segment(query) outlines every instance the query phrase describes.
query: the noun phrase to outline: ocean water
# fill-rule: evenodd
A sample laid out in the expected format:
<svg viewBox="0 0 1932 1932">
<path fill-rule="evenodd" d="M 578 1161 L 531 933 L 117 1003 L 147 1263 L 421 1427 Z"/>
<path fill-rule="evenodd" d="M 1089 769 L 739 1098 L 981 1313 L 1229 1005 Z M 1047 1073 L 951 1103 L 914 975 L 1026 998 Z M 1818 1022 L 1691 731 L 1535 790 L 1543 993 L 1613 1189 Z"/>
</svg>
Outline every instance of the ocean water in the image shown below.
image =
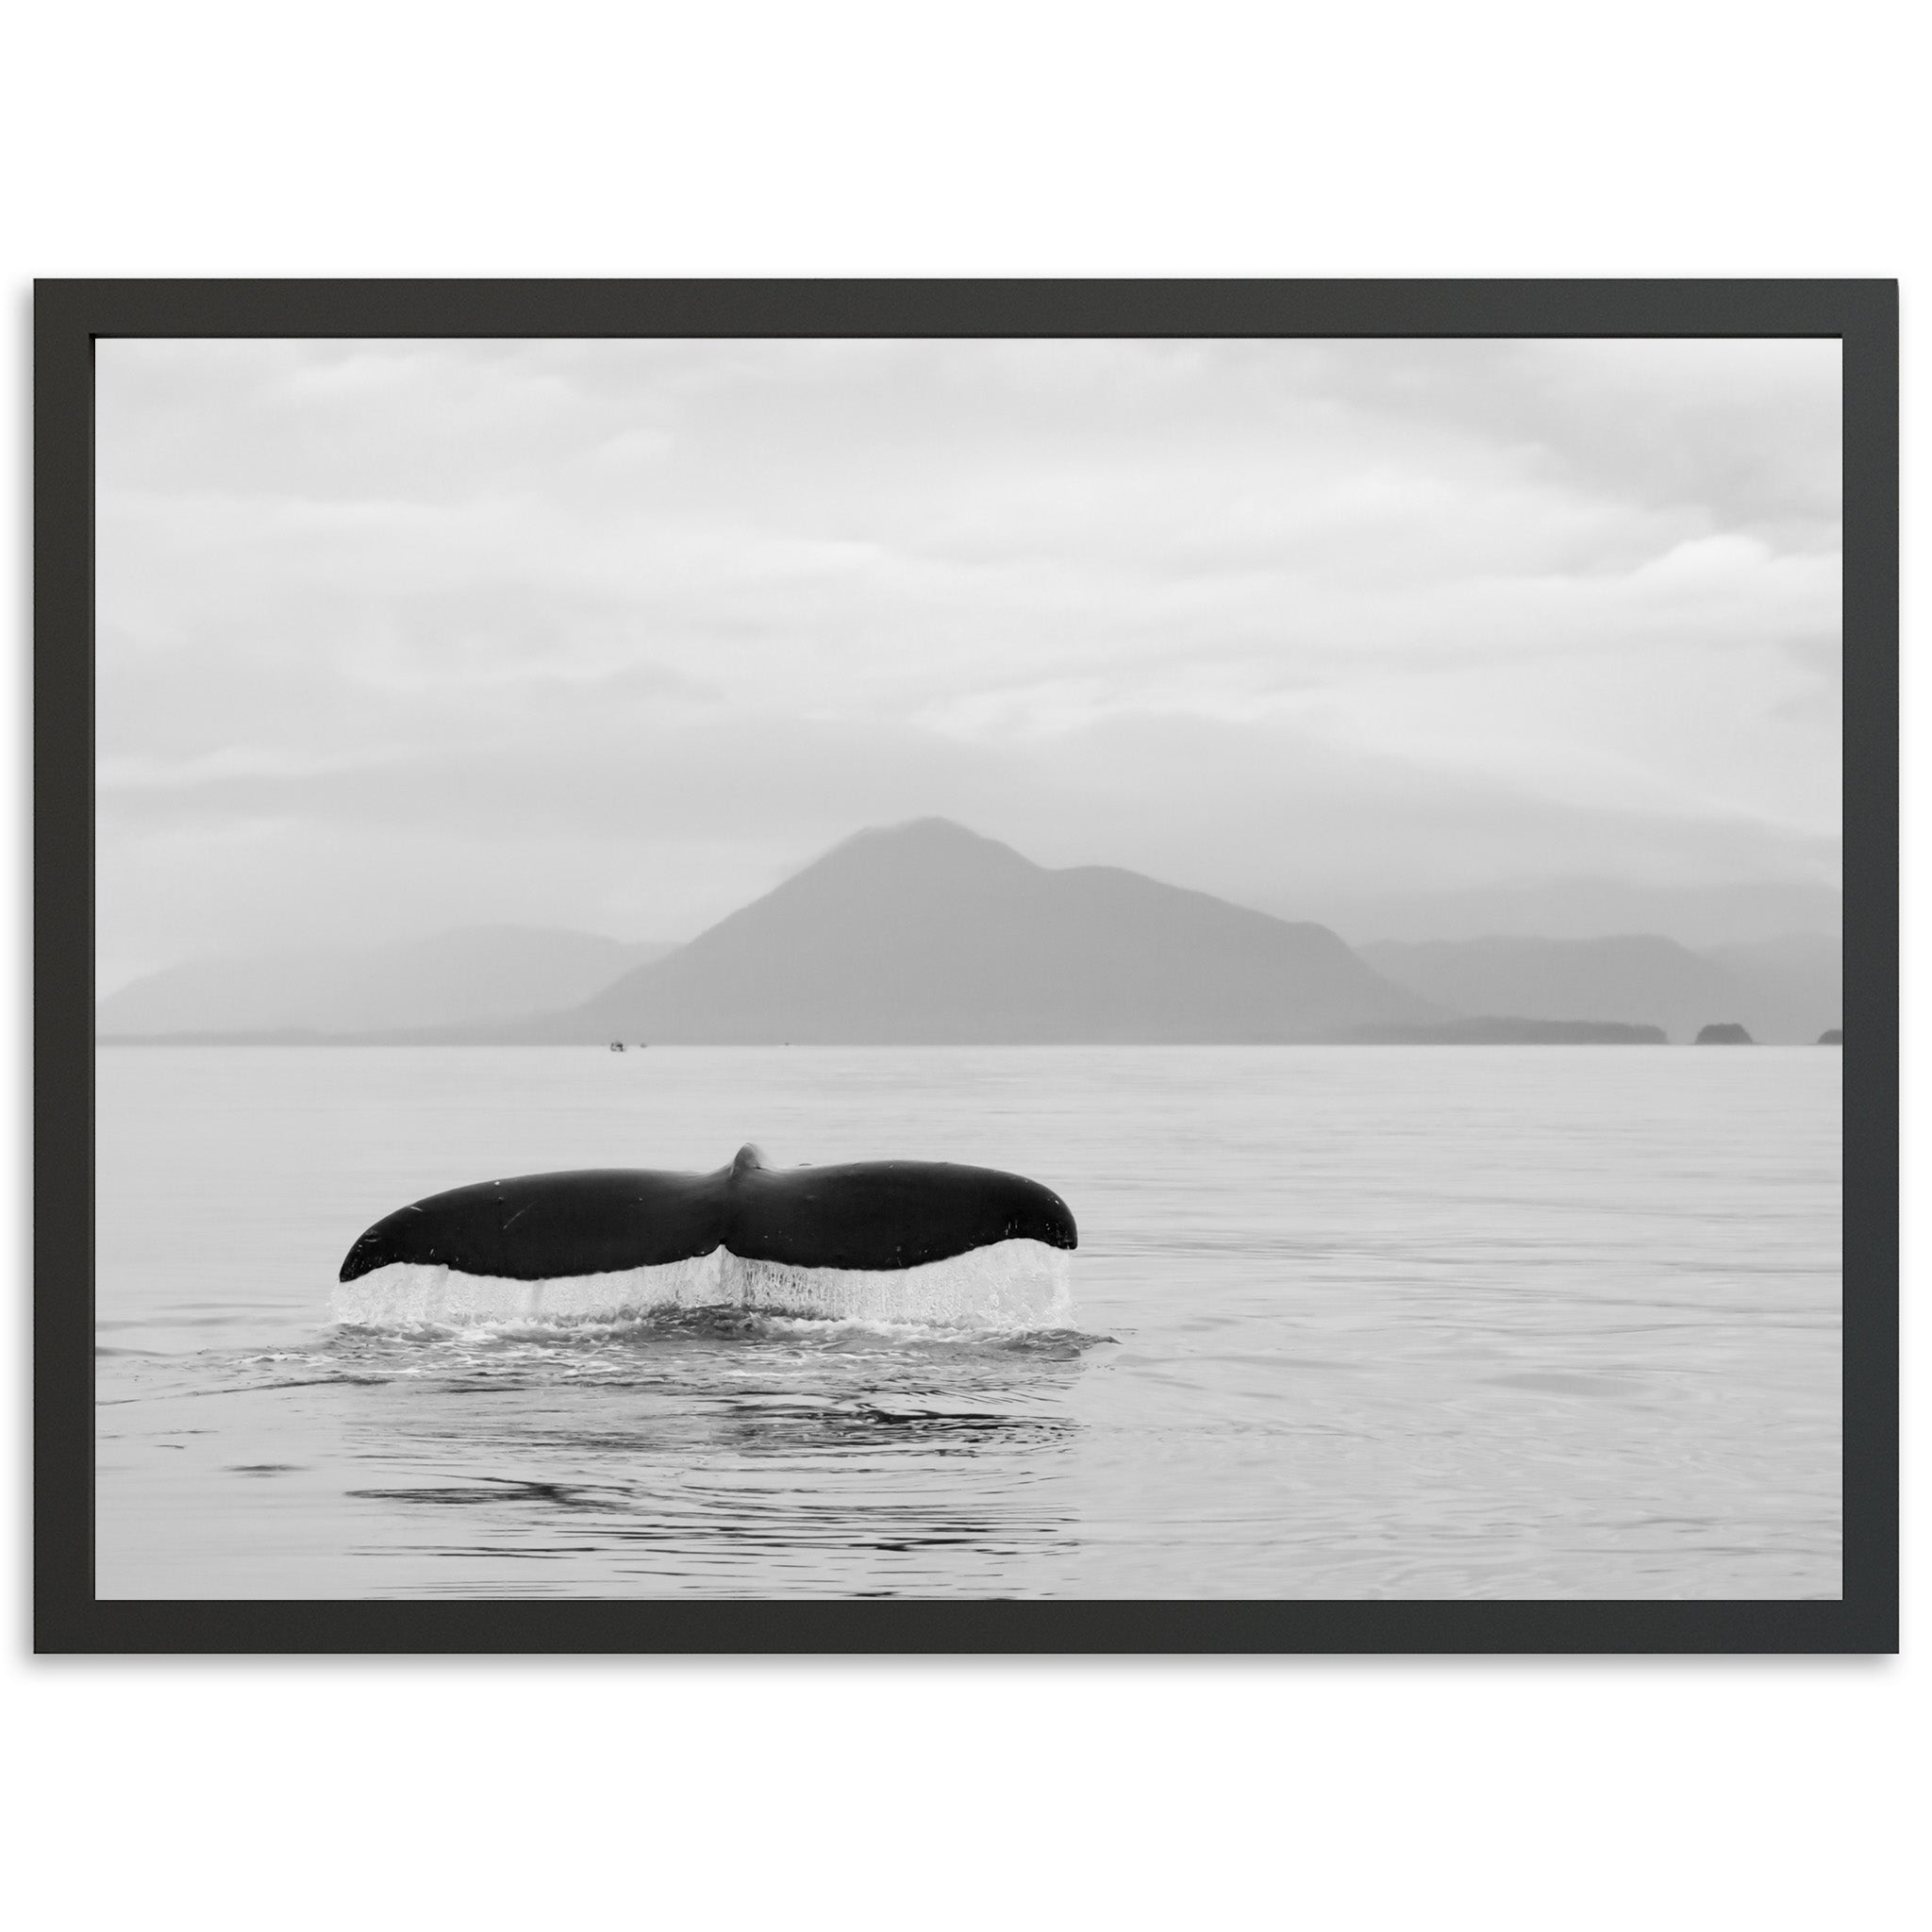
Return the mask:
<svg viewBox="0 0 1932 1932">
<path fill-rule="evenodd" d="M 1402 1597 L 1822 1597 L 1840 1592 L 1840 1055 L 1826 1048 L 389 1049 L 103 1048 L 97 1055 L 97 1589 L 102 1597 L 748 1596 Z M 404 1202 L 477 1178 L 580 1166 L 720 1167 L 749 1139 L 776 1165 L 886 1157 L 960 1160 L 1030 1174 L 1070 1202 L 1082 1236 L 1066 1275 L 1016 1291 L 996 1266 L 918 1295 L 688 1295 L 656 1309 L 577 1290 L 546 1302 L 406 1285 L 385 1303 L 335 1295 L 338 1264 L 363 1227 Z"/>
</svg>

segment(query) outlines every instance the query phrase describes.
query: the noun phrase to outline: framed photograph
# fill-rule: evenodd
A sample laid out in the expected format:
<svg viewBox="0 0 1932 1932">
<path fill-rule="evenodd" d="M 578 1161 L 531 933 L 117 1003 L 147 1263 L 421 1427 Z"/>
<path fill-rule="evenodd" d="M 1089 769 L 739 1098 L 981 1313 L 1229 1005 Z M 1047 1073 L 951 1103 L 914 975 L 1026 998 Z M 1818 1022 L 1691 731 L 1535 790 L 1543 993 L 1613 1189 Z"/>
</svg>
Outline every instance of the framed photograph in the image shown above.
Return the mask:
<svg viewBox="0 0 1932 1932">
<path fill-rule="evenodd" d="M 1884 1652 L 1897 1647 L 1897 286 L 1888 282 L 51 282 L 36 291 L 36 1647 L 44 1652 Z"/>
</svg>

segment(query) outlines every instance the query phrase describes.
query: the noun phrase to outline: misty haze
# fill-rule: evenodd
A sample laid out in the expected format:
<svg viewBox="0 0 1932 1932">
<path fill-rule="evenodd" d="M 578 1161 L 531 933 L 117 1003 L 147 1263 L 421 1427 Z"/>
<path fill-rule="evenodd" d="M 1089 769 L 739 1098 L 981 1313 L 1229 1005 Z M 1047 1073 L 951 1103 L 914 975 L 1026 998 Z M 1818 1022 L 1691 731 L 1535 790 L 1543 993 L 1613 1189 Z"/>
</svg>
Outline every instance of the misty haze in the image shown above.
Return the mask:
<svg viewBox="0 0 1932 1932">
<path fill-rule="evenodd" d="M 1839 345 L 1833 341 L 112 341 L 98 343 L 97 922 L 100 1581 L 104 1594 L 1835 1595 L 1838 1580 L 1839 1054 L 1841 1013 Z M 426 1276 L 392 1305 L 331 1300 L 348 1241 L 408 1203 L 499 1176 L 579 1168 L 715 1172 L 750 1140 L 786 1167 L 888 1160 L 980 1164 L 1057 1189 L 1080 1224 L 1068 1300 L 1021 1322 L 980 1260 L 881 1323 L 877 1290 L 814 1282 L 812 1309 L 651 1306 L 635 1285 L 472 1286 L 459 1321 Z"/>
</svg>

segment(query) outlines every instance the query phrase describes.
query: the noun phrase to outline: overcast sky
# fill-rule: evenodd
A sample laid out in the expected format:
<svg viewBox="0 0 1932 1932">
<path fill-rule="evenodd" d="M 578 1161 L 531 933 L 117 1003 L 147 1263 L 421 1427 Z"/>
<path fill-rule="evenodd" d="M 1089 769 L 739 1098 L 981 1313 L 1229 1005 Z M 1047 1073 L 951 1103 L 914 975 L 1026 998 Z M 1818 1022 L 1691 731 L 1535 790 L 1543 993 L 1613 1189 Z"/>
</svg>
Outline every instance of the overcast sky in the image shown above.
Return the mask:
<svg viewBox="0 0 1932 1932">
<path fill-rule="evenodd" d="M 1651 885 L 1839 880 L 1840 410 L 1836 342 L 107 342 L 98 345 L 100 988 L 192 954 L 373 940 L 481 921 L 566 924 L 626 939 L 687 939 L 857 828 L 936 812 L 1049 863 L 1114 862 L 1279 910 L 1369 896 L 1588 876 Z"/>
</svg>

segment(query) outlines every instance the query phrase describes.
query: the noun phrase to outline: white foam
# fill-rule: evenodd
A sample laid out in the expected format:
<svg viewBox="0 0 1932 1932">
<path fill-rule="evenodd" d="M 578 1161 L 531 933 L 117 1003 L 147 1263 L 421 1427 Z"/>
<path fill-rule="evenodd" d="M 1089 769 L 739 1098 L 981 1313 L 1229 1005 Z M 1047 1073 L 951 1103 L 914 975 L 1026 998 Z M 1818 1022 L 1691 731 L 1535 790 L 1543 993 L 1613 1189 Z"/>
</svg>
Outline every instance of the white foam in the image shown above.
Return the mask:
<svg viewBox="0 0 1932 1932">
<path fill-rule="evenodd" d="M 1017 1238 L 917 1267 L 889 1272 L 805 1267 L 742 1258 L 721 1248 L 708 1255 L 657 1267 L 528 1281 L 471 1274 L 441 1265 L 391 1264 L 335 1288 L 331 1313 L 338 1324 L 373 1327 L 423 1325 L 463 1328 L 485 1324 L 615 1321 L 675 1308 L 735 1307 L 839 1321 L 1008 1327 L 1068 1326 L 1072 1312 L 1070 1257 L 1064 1250 Z"/>
<path fill-rule="evenodd" d="M 711 1307 L 723 1301 L 719 1250 L 706 1256 L 654 1267 L 526 1281 L 470 1274 L 442 1265 L 393 1263 L 335 1287 L 331 1313 L 338 1324 L 379 1327 L 421 1324 L 458 1327 L 498 1323 L 536 1323 L 618 1319 L 660 1308 Z"/>
<path fill-rule="evenodd" d="M 732 1303 L 749 1308 L 847 1321 L 1026 1327 L 1068 1325 L 1072 1312 L 1070 1256 L 1065 1251 L 1028 1239 L 1012 1239 L 945 1259 L 894 1272 L 810 1268 L 725 1256 L 724 1277 Z"/>
</svg>

